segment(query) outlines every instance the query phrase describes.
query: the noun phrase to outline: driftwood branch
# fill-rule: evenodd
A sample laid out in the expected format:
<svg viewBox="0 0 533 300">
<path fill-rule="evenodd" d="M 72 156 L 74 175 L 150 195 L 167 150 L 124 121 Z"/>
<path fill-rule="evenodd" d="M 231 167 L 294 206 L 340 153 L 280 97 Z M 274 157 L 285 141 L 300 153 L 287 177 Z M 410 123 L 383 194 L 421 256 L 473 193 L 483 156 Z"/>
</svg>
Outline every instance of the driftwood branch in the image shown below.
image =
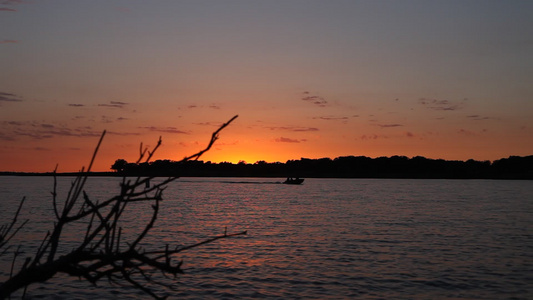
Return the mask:
<svg viewBox="0 0 533 300">
<path fill-rule="evenodd" d="M 181 261 L 173 262 L 174 255 L 187 250 L 221 239 L 244 235 L 246 231 L 230 234 L 225 231 L 223 235 L 213 237 L 188 246 L 171 249 L 166 245 L 164 249 L 146 251 L 139 246 L 155 224 L 163 197 L 163 192 L 168 184 L 179 177 L 170 177 L 149 187 L 144 185 L 154 177 L 143 178 L 138 177 L 134 180 L 128 180 L 125 176 L 120 185 L 120 190 L 117 195 L 101 202 L 91 200 L 90 196 L 84 189 L 99 148 L 105 135 L 105 130 L 99 140 L 86 171 L 82 168 L 79 174 L 74 180 L 62 205 L 57 202 L 57 183 L 54 170 L 54 183 L 52 195 L 52 204 L 54 209 L 55 221 L 52 230 L 47 233 L 33 256 L 27 257 L 22 267 L 4 282 L 0 284 L 0 299 L 6 298 L 13 293 L 33 283 L 46 281 L 59 273 L 63 273 L 85 279 L 95 286 L 98 281 L 105 278 L 113 283 L 130 285 L 157 299 L 166 297 L 150 287 L 156 285 L 172 290 L 171 285 L 156 279 L 150 275 L 149 270 L 161 272 L 165 277 L 174 277 L 182 272 Z M 125 239 L 121 225 L 121 218 L 129 206 L 140 201 L 150 203 L 153 211 L 151 217 L 140 231 Z M 64 230 L 72 224 L 85 219 L 87 226 L 78 245 L 72 250 L 61 249 Z M 9 241 L 27 221 L 19 225 L 17 218 L 24 202 L 23 198 L 12 221 L 0 229 L 0 255 L 7 251 Z M 181 161 L 196 160 L 212 147 L 222 129 L 228 126 L 238 116 L 234 116 L 215 131 L 206 147 L 197 153 L 185 158 Z M 138 162 L 149 162 L 161 144 L 161 137 L 153 150 L 144 149 L 141 143 Z M 16 258 L 20 257 L 21 251 L 15 250 Z"/>
</svg>

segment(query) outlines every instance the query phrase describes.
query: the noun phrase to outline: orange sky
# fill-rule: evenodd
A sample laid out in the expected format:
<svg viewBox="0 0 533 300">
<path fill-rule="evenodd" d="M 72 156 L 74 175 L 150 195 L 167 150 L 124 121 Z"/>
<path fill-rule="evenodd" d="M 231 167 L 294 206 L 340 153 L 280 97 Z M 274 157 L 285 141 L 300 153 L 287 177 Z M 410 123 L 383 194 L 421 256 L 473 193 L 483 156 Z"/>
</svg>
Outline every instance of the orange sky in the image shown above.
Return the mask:
<svg viewBox="0 0 533 300">
<path fill-rule="evenodd" d="M 420 155 L 428 158 L 493 160 L 514 155 L 533 155 L 533 17 L 533 2 L 503 1 L 280 1 L 47 1 L 24 2 L 11 0 L 0 3 L 0 171 L 52 171 L 57 163 L 59 172 L 76 171 L 87 164 L 101 132 L 108 130 L 94 169 L 106 172 L 116 159 L 136 160 L 140 142 L 153 147 L 160 135 L 164 143 L 154 158 L 178 160 L 203 148 L 216 128 L 237 113 L 240 117 L 221 133 L 221 138 L 202 160 L 252 163 L 259 160 L 284 162 L 291 159 L 362 155 L 371 157 L 401 155 L 410 157 Z"/>
</svg>

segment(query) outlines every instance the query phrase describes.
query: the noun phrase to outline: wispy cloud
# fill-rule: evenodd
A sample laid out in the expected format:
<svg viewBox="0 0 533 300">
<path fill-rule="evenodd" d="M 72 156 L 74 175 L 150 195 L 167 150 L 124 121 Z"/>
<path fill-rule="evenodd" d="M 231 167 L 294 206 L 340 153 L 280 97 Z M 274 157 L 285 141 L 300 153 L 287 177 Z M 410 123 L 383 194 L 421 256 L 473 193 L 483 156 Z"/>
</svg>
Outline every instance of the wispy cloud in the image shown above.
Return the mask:
<svg viewBox="0 0 533 300">
<path fill-rule="evenodd" d="M 129 104 L 129 103 L 117 101 L 110 101 L 110 103 L 98 104 L 99 107 L 107 107 L 118 108 L 122 108 L 127 105 Z"/>
<path fill-rule="evenodd" d="M 52 130 L 44 131 L 42 132 L 46 135 L 57 136 L 62 136 L 83 137 L 98 137 L 102 134 L 101 133 L 100 131 L 96 131 L 77 128 L 78 129 L 62 128 Z"/>
<path fill-rule="evenodd" d="M 47 123 L 31 122 L 5 121 L 0 123 L 4 128 L 8 129 L 8 133 L 4 132 L 1 139 L 4 140 L 8 140 L 12 141 L 17 140 L 21 137 L 28 137 L 39 140 L 52 138 L 60 136 L 77 137 L 95 137 L 100 136 L 101 132 L 93 130 L 91 127 L 77 127 L 73 128 L 62 125 L 51 124 Z"/>
<path fill-rule="evenodd" d="M 107 131 L 106 133 L 111 135 L 126 136 L 139 136 L 140 134 L 141 133 L 133 132 L 121 132 L 111 131 Z"/>
<path fill-rule="evenodd" d="M 24 1 L 20 0 L 2 0 L 1 2 L 0 0 L 0 5 L 10 6 L 24 3 Z M 0 11 L 12 12 L 16 12 L 17 10 L 13 8 L 5 7 L 0 7 Z"/>
<path fill-rule="evenodd" d="M 114 121 L 113 119 L 107 116 L 103 115 L 100 118 L 100 122 L 106 124 L 113 123 Z"/>
<path fill-rule="evenodd" d="M 2 40 L 1 39 L 0 44 L 15 44 L 19 42 L 20 41 L 16 40 L 4 39 L 6 40 Z"/>
<path fill-rule="evenodd" d="M 320 107 L 325 107 L 328 105 L 328 101 L 326 101 L 323 97 L 315 95 L 313 95 L 309 92 L 308 91 L 304 91 L 301 100 L 311 103 Z"/>
<path fill-rule="evenodd" d="M 224 123 L 218 122 L 197 122 L 192 124 L 195 124 L 193 125 L 206 126 L 214 126 L 219 127 Z"/>
<path fill-rule="evenodd" d="M 68 106 L 73 107 L 83 107 L 86 105 L 82 104 L 75 103 L 72 103 L 68 104 Z"/>
<path fill-rule="evenodd" d="M 442 100 L 436 99 L 422 98 L 421 98 L 417 101 L 423 106 L 424 106 L 429 109 L 440 111 L 453 111 L 458 110 L 464 108 L 465 104 L 468 99 L 465 98 L 459 101 L 452 101 L 444 99 Z"/>
<path fill-rule="evenodd" d="M 177 143 L 181 146 L 185 147 L 196 146 L 200 144 L 198 141 L 189 142 L 185 142 L 181 141 L 182 142 Z"/>
<path fill-rule="evenodd" d="M 18 96 L 14 94 L 2 92 L 0 92 L 0 102 L 20 102 L 22 101 L 21 97 Z"/>
<path fill-rule="evenodd" d="M 279 130 L 297 132 L 304 132 L 319 131 L 319 129 L 314 127 L 305 127 L 287 126 L 282 126 L 278 127 L 265 127 L 271 130 Z"/>
<path fill-rule="evenodd" d="M 465 117 L 471 120 L 478 121 L 487 120 L 496 119 L 494 118 L 485 116 L 475 115 L 470 115 Z"/>
<path fill-rule="evenodd" d="M 365 134 L 360 137 L 361 140 L 371 140 L 384 139 L 388 139 L 389 137 L 385 135 L 369 134 Z"/>
<path fill-rule="evenodd" d="M 280 137 L 275 139 L 276 142 L 287 143 L 298 143 L 308 141 L 305 139 L 293 139 L 284 137 Z"/>
<path fill-rule="evenodd" d="M 346 116 L 319 116 L 317 117 L 313 117 L 313 119 L 324 120 L 328 121 L 343 120 L 347 120 L 350 118 Z M 358 116 L 353 116 L 356 117 Z"/>
<path fill-rule="evenodd" d="M 20 126 L 25 124 L 23 122 L 13 121 L 6 121 L 8 122 L 3 122 L 6 124 L 16 126 Z"/>
<path fill-rule="evenodd" d="M 476 133 L 466 129 L 462 129 L 462 128 L 457 131 L 460 134 L 469 136 L 473 136 L 477 135 Z"/>
<path fill-rule="evenodd" d="M 220 149 L 220 146 L 234 146 L 239 144 L 240 143 L 236 140 L 229 142 L 217 142 L 216 144 L 219 148 L 217 149 Z M 196 142 L 196 144 L 200 144 L 202 143 Z"/>
<path fill-rule="evenodd" d="M 188 132 L 186 132 L 178 129 L 174 127 L 163 127 L 149 126 L 147 127 L 138 127 L 141 129 L 145 129 L 150 131 L 167 133 L 176 134 L 191 134 Z"/>
<path fill-rule="evenodd" d="M 184 107 L 186 109 L 200 109 L 207 108 L 211 109 L 220 110 L 221 108 L 221 106 L 219 104 L 213 103 L 206 106 L 202 105 L 191 104 Z M 181 109 L 183 108 L 178 108 Z"/>
<path fill-rule="evenodd" d="M 388 128 L 401 127 L 404 125 L 400 124 L 376 124 L 376 126 L 378 126 L 382 128 Z"/>
</svg>

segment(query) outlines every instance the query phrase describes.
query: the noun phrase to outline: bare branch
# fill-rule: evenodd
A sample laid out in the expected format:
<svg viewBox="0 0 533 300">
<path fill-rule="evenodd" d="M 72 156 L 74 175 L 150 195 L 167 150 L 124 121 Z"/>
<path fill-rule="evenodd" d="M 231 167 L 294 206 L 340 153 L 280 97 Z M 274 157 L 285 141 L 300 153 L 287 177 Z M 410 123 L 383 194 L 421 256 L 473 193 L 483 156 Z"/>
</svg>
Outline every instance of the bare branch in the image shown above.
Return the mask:
<svg viewBox="0 0 533 300">
<path fill-rule="evenodd" d="M 24 196 L 21 200 L 12 220 L 9 224 L 3 225 L 0 228 L 0 255 L 3 255 L 7 251 L 8 247 L 5 247 L 9 242 L 17 233 L 29 220 L 26 220 L 21 224 L 12 232 L 13 229 L 18 220 L 19 215 L 26 198 Z"/>
<path fill-rule="evenodd" d="M 226 127 L 238 117 L 238 114 L 233 117 L 228 121 L 219 127 L 219 129 L 212 133 L 211 139 L 206 148 L 202 150 L 197 153 L 190 156 L 184 158 L 182 161 L 187 161 L 192 159 L 197 160 L 206 152 L 210 149 L 216 140 L 218 140 L 218 135 L 220 131 Z"/>
<path fill-rule="evenodd" d="M 170 280 L 169 275 L 176 276 L 182 273 L 181 267 L 182 261 L 173 264 L 172 257 L 177 253 L 222 239 L 246 234 L 246 231 L 227 235 L 227 228 L 222 235 L 213 237 L 185 247 L 176 247 L 172 251 L 167 244 L 162 250 L 145 251 L 141 247 L 142 242 L 155 225 L 166 186 L 179 177 L 170 177 L 149 187 L 145 184 L 155 177 L 137 177 L 134 181 L 123 178 L 118 194 L 103 201 L 92 201 L 84 188 L 101 144 L 106 132 L 104 131 L 99 139 L 86 172 L 84 167 L 72 183 L 62 206 L 57 201 L 57 181 L 56 177 L 57 165 L 54 171 L 54 183 L 52 195 L 52 202 L 55 218 L 53 229 L 47 233 L 33 257 L 27 257 L 21 268 L 0 285 L 0 299 L 8 297 L 15 291 L 26 288 L 30 283 L 47 281 L 58 273 L 63 273 L 85 279 L 94 286 L 100 279 L 107 278 L 110 283 L 122 285 L 127 284 L 135 287 L 156 299 L 164 299 L 167 295 L 160 295 L 149 287 L 155 284 L 171 290 L 173 286 L 154 277 L 155 271 L 162 273 L 164 279 Z M 121 218 L 129 205 L 143 202 L 150 204 L 153 210 L 152 215 L 144 226 L 137 232 L 124 236 L 121 225 Z M 87 223 L 84 235 L 80 236 L 79 244 L 70 252 L 60 249 L 64 228 L 82 220 Z M 0 250 L 5 247 L 4 254 L 8 242 L 26 222 L 15 228 L 24 201 L 24 197 L 12 221 L 8 224 L 0 227 Z M 218 138 L 220 131 L 238 117 L 235 116 L 223 124 L 213 133 L 207 146 L 196 154 L 186 157 L 181 161 L 196 160 L 212 147 Z M 148 164 L 162 143 L 160 136 L 156 145 L 151 151 L 140 145 L 138 163 L 143 161 Z M 12 269 L 21 253 L 19 247 L 15 252 Z M 68 253 L 60 256 L 56 253 Z"/>
</svg>

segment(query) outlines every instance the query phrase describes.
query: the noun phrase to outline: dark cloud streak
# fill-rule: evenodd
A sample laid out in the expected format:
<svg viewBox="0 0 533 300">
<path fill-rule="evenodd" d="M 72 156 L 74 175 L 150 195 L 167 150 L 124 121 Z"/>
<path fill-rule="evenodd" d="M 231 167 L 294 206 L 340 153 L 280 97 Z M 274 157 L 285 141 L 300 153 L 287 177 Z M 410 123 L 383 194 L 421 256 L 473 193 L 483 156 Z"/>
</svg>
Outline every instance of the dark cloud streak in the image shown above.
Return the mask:
<svg viewBox="0 0 533 300">
<path fill-rule="evenodd" d="M 303 93 L 303 98 L 302 96 L 301 100 L 311 103 L 320 107 L 325 107 L 328 105 L 328 101 L 327 101 L 322 97 L 314 95 L 311 95 L 310 92 L 306 91 L 304 92 Z"/>
<path fill-rule="evenodd" d="M 110 101 L 110 103 L 109 104 L 105 103 L 103 104 L 99 104 L 96 106 L 103 107 L 122 108 L 125 108 L 123 107 L 129 104 L 129 103 L 117 101 Z"/>
<path fill-rule="evenodd" d="M 373 140 L 382 139 L 386 139 L 389 137 L 382 135 L 373 134 L 369 134 L 367 135 L 365 134 L 360 137 L 361 140 Z"/>
<path fill-rule="evenodd" d="M 467 118 L 472 120 L 475 121 L 490 120 L 495 118 L 488 117 L 484 117 L 479 115 L 470 115 L 468 116 L 467 117 Z"/>
<path fill-rule="evenodd" d="M 382 128 L 388 128 L 401 127 L 404 125 L 398 124 L 375 124 L 378 126 Z"/>
<path fill-rule="evenodd" d="M 141 133 L 131 132 L 119 132 L 111 131 L 107 131 L 107 134 L 121 136 L 139 136 L 140 134 Z"/>
<path fill-rule="evenodd" d="M 184 109 L 200 109 L 207 108 L 211 109 L 220 110 L 221 108 L 221 106 L 217 104 L 214 103 L 206 106 L 193 104 L 189 105 L 187 105 Z M 182 109 L 182 108 L 178 108 L 181 109 Z"/>
<path fill-rule="evenodd" d="M 90 127 L 68 128 L 68 127 L 45 123 L 9 121 L 5 121 L 0 123 L 9 130 L 9 134 L 4 133 L 0 133 L 0 139 L 4 140 L 13 141 L 17 140 L 18 137 L 24 137 L 24 136 L 39 140 L 52 138 L 57 136 L 80 137 L 97 137 L 101 135 L 101 131 L 95 131 Z"/>
<path fill-rule="evenodd" d="M 275 139 L 276 142 L 287 143 L 298 143 L 308 141 L 305 139 L 300 139 L 302 140 L 288 138 L 284 137 L 280 137 Z"/>
<path fill-rule="evenodd" d="M 0 101 L 7 102 L 21 102 L 22 100 L 20 97 L 14 94 L 2 92 L 0 92 Z"/>
<path fill-rule="evenodd" d="M 206 126 L 212 126 L 219 127 L 224 123 L 216 122 L 197 122 L 192 124 L 195 124 L 193 125 Z"/>
<path fill-rule="evenodd" d="M 172 127 L 168 127 L 162 128 L 153 126 L 149 126 L 147 127 L 138 127 L 141 129 L 146 129 L 150 131 L 157 132 L 169 133 L 174 134 L 190 134 L 190 133 L 183 131 L 176 129 L 178 128 Z"/>
<path fill-rule="evenodd" d="M 317 117 L 313 117 L 313 119 L 326 120 L 326 121 L 343 120 L 348 120 L 349 118 L 350 117 L 342 116 L 337 117 L 333 116 L 321 116 Z"/>
<path fill-rule="evenodd" d="M 465 104 L 468 99 L 464 98 L 463 100 L 459 101 L 452 101 L 444 99 L 443 100 L 423 98 L 421 98 L 417 101 L 422 105 L 426 107 L 426 108 L 438 111 L 452 111 L 459 110 L 463 108 L 464 108 Z"/>
<path fill-rule="evenodd" d="M 279 130 L 297 132 L 308 132 L 319 131 L 319 129 L 314 127 L 300 127 L 286 126 L 283 126 L 279 127 L 265 127 L 271 130 Z"/>
</svg>

